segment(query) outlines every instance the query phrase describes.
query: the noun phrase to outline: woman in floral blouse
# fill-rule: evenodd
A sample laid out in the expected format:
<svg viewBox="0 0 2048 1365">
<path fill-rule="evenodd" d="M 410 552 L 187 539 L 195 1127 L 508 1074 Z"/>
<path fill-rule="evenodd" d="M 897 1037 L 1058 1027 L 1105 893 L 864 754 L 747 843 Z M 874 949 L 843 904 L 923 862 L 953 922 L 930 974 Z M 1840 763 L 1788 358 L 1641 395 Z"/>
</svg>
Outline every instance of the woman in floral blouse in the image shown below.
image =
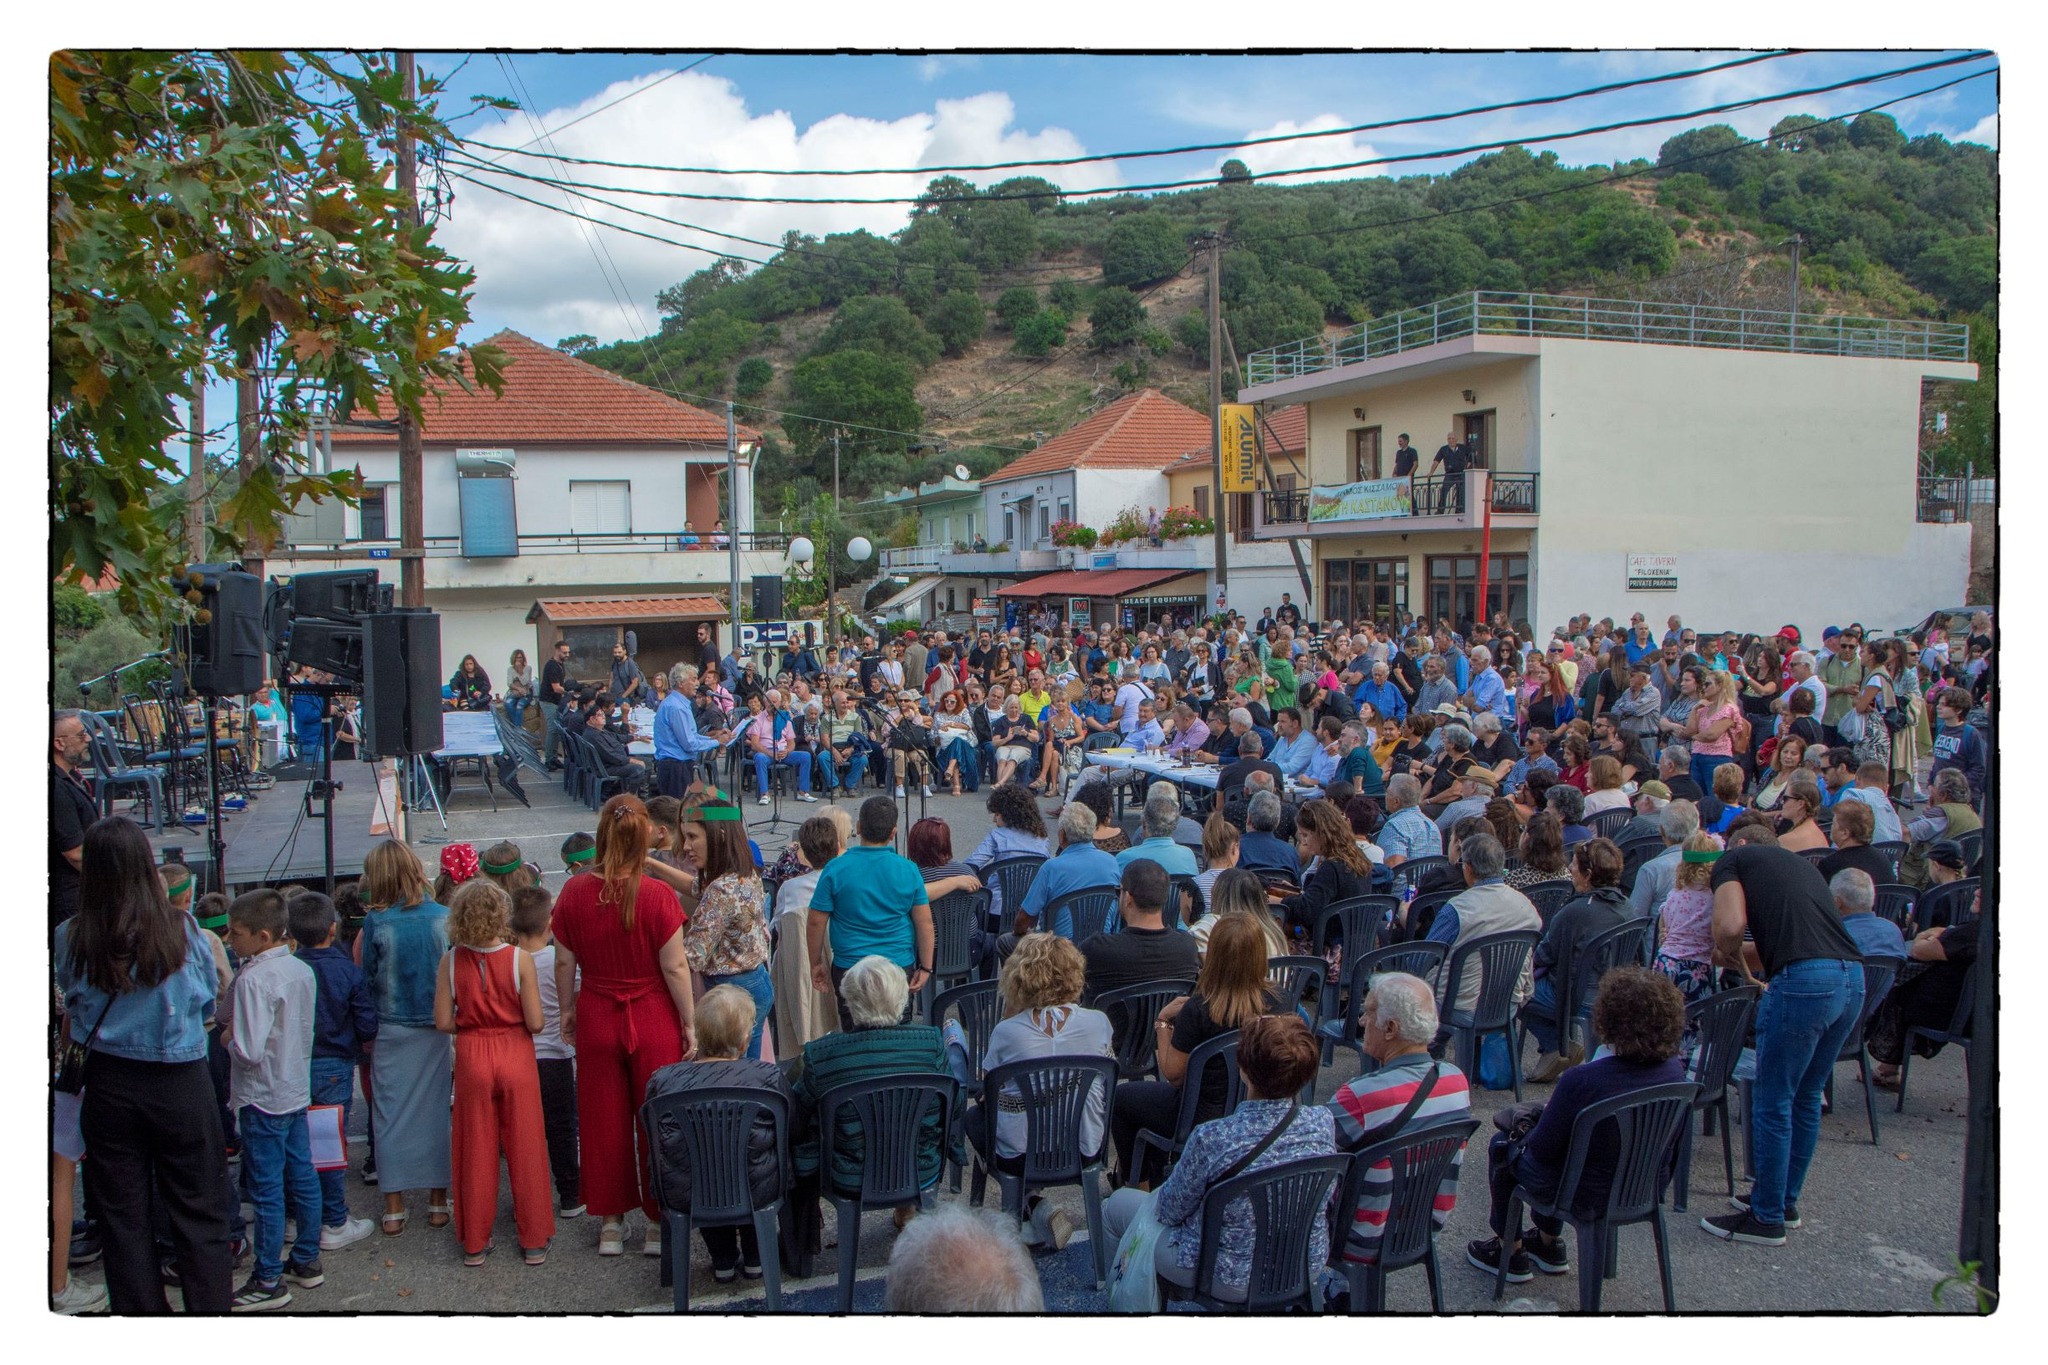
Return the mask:
<svg viewBox="0 0 2048 1365">
<path fill-rule="evenodd" d="M 700 870 L 701 895 L 685 929 L 684 949 L 692 970 L 702 979 L 705 989 L 730 984 L 748 993 L 757 1011 L 746 1055 L 760 1061 L 763 1025 L 773 1012 L 773 988 L 768 966 L 770 953 L 763 885 L 748 847 L 742 813 L 735 805 L 714 801 L 684 812 L 682 827 L 685 856 Z"/>
</svg>

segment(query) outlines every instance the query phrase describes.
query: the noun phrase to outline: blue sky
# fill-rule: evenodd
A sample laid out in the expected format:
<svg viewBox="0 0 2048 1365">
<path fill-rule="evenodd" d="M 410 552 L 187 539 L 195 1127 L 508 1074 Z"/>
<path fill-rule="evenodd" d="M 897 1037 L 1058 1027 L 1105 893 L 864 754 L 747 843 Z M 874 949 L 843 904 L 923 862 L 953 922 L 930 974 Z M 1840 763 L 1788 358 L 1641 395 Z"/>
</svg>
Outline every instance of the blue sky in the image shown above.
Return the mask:
<svg viewBox="0 0 2048 1365">
<path fill-rule="evenodd" d="M 1739 54 L 1672 50 L 1562 53 L 1159 56 L 1040 54 L 863 56 L 719 55 L 657 86 L 648 82 L 699 59 L 704 53 L 476 55 L 426 57 L 427 69 L 454 74 L 444 111 L 456 113 L 472 94 L 514 95 L 527 109 L 466 119 L 457 126 L 490 143 L 524 143 L 642 85 L 647 89 L 560 132 L 554 144 L 566 154 L 662 164 L 866 167 L 1017 159 L 1229 140 L 1434 113 L 1714 64 Z M 458 182 L 444 238 L 478 267 L 478 327 L 514 326 L 546 341 L 580 330 L 608 340 L 651 328 L 653 292 L 707 264 L 710 256 L 595 229 Z M 1259 172 L 1508 139 L 1552 147 L 1571 165 L 1650 155 L 1685 122 L 1543 144 L 1541 134 L 1765 96 L 1909 65 L 1938 53 L 1816 52 L 1547 107 L 1287 144 L 1242 154 Z M 900 227 L 902 208 L 729 205 L 641 198 L 626 201 L 667 216 L 773 241 L 789 226 L 811 231 Z M 1988 77 L 1890 110 L 1906 129 L 1995 143 L 1996 81 Z M 587 169 L 575 179 L 744 193 L 914 193 L 923 180 L 721 179 L 717 182 Z M 1710 117 L 1755 136 L 1791 111 L 1838 114 L 1950 79 L 1948 70 Z M 1210 176 L 1227 152 L 1070 167 L 1047 174 L 1068 189 Z M 715 247 L 716 240 L 584 204 L 593 215 Z M 1461 157 L 1389 169 L 1446 171 Z M 552 162 L 509 160 L 540 175 L 556 171 Z M 561 206 L 560 193 L 525 185 L 522 191 Z"/>
</svg>

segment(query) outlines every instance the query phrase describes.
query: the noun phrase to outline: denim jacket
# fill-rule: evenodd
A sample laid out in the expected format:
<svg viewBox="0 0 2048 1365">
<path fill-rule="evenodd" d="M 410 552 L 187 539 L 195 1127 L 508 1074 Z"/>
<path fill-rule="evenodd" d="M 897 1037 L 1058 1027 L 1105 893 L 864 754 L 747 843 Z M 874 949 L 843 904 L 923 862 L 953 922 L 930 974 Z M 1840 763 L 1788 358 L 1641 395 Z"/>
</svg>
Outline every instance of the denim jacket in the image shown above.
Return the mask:
<svg viewBox="0 0 2048 1365">
<path fill-rule="evenodd" d="M 361 934 L 361 965 L 369 980 L 379 1022 L 420 1029 L 434 1026 L 434 1001 L 438 964 L 448 948 L 446 933 L 447 907 L 429 898 L 414 907 L 394 906 L 368 913 Z"/>
<path fill-rule="evenodd" d="M 182 965 L 162 982 L 148 989 L 126 992 L 112 999 L 71 968 L 69 938 L 75 919 L 57 927 L 54 959 L 72 1038 L 82 1044 L 98 1027 L 91 1050 L 135 1061 L 171 1064 L 205 1060 L 208 1049 L 205 1021 L 214 1011 L 218 990 L 215 962 L 203 930 L 183 915 L 187 954 Z"/>
</svg>

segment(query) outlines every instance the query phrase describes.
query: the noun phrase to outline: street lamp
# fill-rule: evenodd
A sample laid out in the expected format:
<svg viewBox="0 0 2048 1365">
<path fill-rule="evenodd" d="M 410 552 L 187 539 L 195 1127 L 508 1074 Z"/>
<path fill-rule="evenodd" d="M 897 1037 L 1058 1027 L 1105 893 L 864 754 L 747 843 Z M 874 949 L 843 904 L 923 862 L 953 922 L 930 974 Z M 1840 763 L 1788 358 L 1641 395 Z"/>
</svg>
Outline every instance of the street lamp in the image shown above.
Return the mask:
<svg viewBox="0 0 2048 1365">
<path fill-rule="evenodd" d="M 836 596 L 836 564 L 829 552 L 825 555 L 828 586 L 826 602 L 828 647 L 836 652 L 838 641 L 838 626 L 835 602 Z M 791 542 L 788 553 L 791 561 L 799 565 L 811 565 L 818 551 L 810 538 L 799 536 Z M 856 564 L 866 563 L 874 554 L 872 543 L 865 536 L 854 536 L 845 547 L 846 556 Z"/>
</svg>

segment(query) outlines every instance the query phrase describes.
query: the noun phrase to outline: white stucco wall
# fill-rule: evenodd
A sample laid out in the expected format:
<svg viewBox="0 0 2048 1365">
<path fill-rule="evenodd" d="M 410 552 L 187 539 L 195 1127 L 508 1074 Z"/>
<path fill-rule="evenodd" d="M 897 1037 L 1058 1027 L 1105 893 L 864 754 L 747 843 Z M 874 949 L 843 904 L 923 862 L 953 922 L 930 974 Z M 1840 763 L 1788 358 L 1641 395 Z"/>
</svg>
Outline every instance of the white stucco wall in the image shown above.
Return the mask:
<svg viewBox="0 0 2048 1365">
<path fill-rule="evenodd" d="M 517 476 L 515 493 L 519 531 L 527 535 L 562 535 L 571 533 L 569 485 L 574 480 L 624 480 L 630 482 L 633 532 L 679 532 L 690 513 L 685 506 L 685 466 L 695 463 L 725 469 L 724 452 L 620 447 L 515 447 Z M 426 537 L 455 536 L 461 532 L 459 496 L 452 448 L 429 446 L 424 453 L 423 480 Z M 360 465 L 367 483 L 396 483 L 399 475 L 396 447 L 336 447 L 333 465 L 340 470 Z M 351 508 L 346 514 L 347 535 L 354 537 L 360 533 L 359 513 Z M 751 499 L 751 480 L 743 476 L 742 500 Z M 697 528 L 708 533 L 710 518 Z"/>
<path fill-rule="evenodd" d="M 1494 469 L 1522 473 L 1537 467 L 1537 427 L 1531 418 L 1536 402 L 1537 366 L 1533 361 L 1515 358 L 1466 365 L 1461 368 L 1419 375 L 1390 371 L 1357 388 L 1310 402 L 1308 466 L 1312 483 L 1328 485 L 1352 481 L 1350 431 L 1377 426 L 1382 429 L 1381 460 L 1384 475 L 1391 478 L 1398 435 L 1405 430 L 1419 453 L 1418 473 L 1426 475 L 1446 433 L 1457 429 L 1457 414 L 1493 410 Z M 1462 395 L 1470 389 L 1475 400 L 1467 403 Z M 1366 410 L 1363 419 L 1354 414 L 1357 408 Z"/>
<path fill-rule="evenodd" d="M 1099 529 L 1105 526 L 1121 511 L 1134 505 L 1142 513 L 1154 508 L 1163 513 L 1169 506 L 1167 477 L 1159 470 L 1083 468 L 1074 475 L 1078 486 L 1075 519 Z"/>
</svg>

